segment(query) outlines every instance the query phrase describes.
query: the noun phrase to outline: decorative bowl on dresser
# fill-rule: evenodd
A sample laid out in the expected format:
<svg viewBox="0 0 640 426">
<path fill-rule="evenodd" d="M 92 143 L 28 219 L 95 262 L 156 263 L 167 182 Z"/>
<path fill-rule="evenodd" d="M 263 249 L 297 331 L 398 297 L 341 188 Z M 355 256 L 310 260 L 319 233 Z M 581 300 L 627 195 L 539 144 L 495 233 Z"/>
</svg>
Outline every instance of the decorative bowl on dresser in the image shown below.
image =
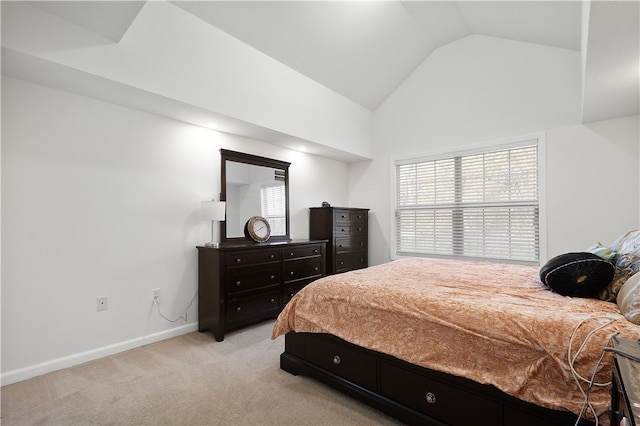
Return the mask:
<svg viewBox="0 0 640 426">
<path fill-rule="evenodd" d="M 368 267 L 368 213 L 369 209 L 359 208 L 329 207 L 311 207 L 310 212 L 310 239 L 327 239 L 327 275 L 335 274 Z"/>
<path fill-rule="evenodd" d="M 222 243 L 218 248 L 198 246 L 198 306 L 199 332 L 212 331 L 216 341 L 223 341 L 225 332 L 263 320 L 276 317 L 295 293 L 308 284 L 326 274 L 326 240 L 264 243 Z"/>
</svg>

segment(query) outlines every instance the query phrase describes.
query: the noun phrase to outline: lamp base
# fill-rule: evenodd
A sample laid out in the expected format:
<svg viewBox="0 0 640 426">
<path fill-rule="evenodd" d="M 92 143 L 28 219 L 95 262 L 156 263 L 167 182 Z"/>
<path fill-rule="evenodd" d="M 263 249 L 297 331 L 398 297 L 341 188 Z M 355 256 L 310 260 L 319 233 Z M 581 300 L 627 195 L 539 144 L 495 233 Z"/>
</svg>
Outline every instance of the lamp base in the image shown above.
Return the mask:
<svg viewBox="0 0 640 426">
<path fill-rule="evenodd" d="M 212 241 L 205 243 L 205 247 L 219 248 L 220 243 Z"/>
</svg>

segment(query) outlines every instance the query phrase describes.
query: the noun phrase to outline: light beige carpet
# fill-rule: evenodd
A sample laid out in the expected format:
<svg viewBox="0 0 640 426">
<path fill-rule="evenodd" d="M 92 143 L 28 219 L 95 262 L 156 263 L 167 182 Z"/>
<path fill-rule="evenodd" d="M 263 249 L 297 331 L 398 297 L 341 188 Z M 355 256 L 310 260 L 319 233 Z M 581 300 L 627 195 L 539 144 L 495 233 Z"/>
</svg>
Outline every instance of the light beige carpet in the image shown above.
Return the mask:
<svg viewBox="0 0 640 426">
<path fill-rule="evenodd" d="M 292 375 L 279 369 L 279 356 L 284 348 L 284 339 L 269 340 L 273 322 L 268 322 L 226 334 L 224 342 L 215 342 L 211 334 L 195 332 L 3 387 L 1 391 L 1 425 L 398 425 L 397 421 L 307 377 Z"/>
</svg>

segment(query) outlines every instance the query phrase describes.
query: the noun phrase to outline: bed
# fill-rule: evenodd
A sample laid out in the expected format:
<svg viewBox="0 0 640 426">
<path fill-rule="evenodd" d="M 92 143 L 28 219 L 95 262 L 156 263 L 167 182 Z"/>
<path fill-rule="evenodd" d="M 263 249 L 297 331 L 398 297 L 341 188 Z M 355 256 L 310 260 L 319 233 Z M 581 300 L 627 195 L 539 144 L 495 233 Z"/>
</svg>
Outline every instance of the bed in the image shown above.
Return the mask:
<svg viewBox="0 0 640 426">
<path fill-rule="evenodd" d="M 540 280 L 538 267 L 440 259 L 408 258 L 320 279 L 301 290 L 282 311 L 273 328 L 272 339 L 285 335 L 285 350 L 280 359 L 281 368 L 291 373 L 314 377 L 409 424 L 452 425 L 572 425 L 582 415 L 581 425 L 594 424 L 594 412 L 600 424 L 609 425 L 608 413 L 612 356 L 603 350 L 614 336 L 635 339 L 640 338 L 640 327 L 626 320 L 615 303 L 589 298 L 566 297 L 549 290 Z M 588 386 L 591 380 L 604 386 Z M 585 407 L 585 393 L 591 405 Z"/>
</svg>

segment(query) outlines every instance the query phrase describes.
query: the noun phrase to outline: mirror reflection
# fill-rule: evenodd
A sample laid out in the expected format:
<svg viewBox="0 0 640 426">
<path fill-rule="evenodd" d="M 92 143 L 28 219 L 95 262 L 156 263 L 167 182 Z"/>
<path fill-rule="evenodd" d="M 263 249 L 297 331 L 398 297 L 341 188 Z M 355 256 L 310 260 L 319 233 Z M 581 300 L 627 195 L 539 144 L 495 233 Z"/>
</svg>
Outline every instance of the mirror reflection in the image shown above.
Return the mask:
<svg viewBox="0 0 640 426">
<path fill-rule="evenodd" d="M 229 161 L 226 168 L 226 196 L 227 208 L 226 217 L 228 238 L 244 237 L 244 225 L 251 216 L 262 216 L 269 221 L 272 236 L 286 236 L 285 171 L 281 169 L 271 168 Z"/>
<path fill-rule="evenodd" d="M 271 230 L 271 240 L 281 241 L 289 239 L 288 177 L 288 168 L 290 163 L 252 155 L 221 149 L 221 155 L 222 187 L 221 200 L 226 201 L 226 220 L 221 223 L 222 241 L 245 239 L 244 228 L 247 221 L 253 216 L 261 216 L 268 220 Z"/>
</svg>

